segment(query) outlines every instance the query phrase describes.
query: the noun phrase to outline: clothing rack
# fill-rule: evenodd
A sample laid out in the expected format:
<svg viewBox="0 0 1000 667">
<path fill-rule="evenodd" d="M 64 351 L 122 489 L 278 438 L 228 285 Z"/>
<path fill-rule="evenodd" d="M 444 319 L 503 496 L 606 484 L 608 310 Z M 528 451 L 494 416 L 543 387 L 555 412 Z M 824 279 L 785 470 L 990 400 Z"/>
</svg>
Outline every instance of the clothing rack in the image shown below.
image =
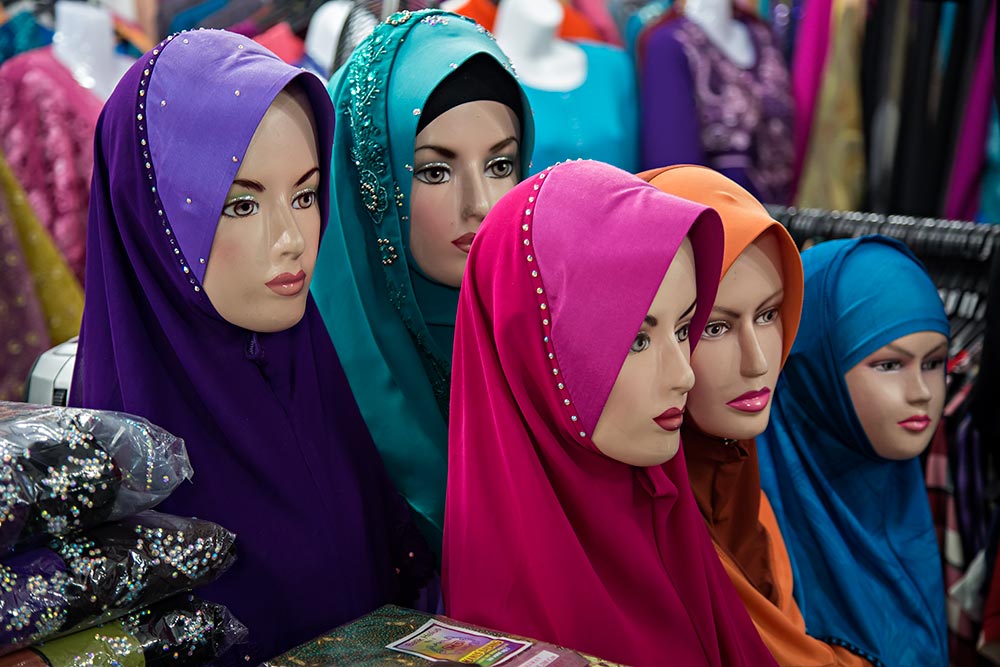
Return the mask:
<svg viewBox="0 0 1000 667">
<path fill-rule="evenodd" d="M 881 234 L 903 241 L 926 266 L 940 293 L 952 326 L 952 342 L 950 352 L 953 356 L 964 350 L 981 349 L 986 326 L 986 316 L 990 292 L 991 265 L 1000 262 L 1000 225 L 981 224 L 965 221 L 850 211 L 833 211 L 768 205 L 768 209 L 772 216 L 786 227 L 799 247 L 806 243 L 873 234 Z"/>
</svg>

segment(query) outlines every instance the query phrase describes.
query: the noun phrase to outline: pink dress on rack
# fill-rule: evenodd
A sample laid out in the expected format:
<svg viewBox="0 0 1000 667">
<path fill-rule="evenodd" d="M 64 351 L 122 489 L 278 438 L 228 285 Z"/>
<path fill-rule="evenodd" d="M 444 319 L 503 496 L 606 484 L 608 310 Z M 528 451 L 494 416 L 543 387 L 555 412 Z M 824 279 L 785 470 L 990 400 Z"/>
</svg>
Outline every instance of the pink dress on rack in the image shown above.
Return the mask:
<svg viewBox="0 0 1000 667">
<path fill-rule="evenodd" d="M 0 150 L 4 153 L 17 180 L 21 183 L 36 214 L 80 282 L 84 279 L 85 245 L 93 155 L 94 134 L 102 103 L 94 94 L 80 85 L 69 70 L 57 59 L 50 46 L 20 54 L 0 65 Z"/>
</svg>

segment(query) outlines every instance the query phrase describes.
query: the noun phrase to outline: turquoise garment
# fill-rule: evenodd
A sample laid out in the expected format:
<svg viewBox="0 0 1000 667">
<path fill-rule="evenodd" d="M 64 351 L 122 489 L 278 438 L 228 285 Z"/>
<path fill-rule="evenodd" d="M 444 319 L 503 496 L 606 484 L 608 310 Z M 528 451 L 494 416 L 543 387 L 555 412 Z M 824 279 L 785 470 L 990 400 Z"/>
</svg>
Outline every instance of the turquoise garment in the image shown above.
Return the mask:
<svg viewBox="0 0 1000 667">
<path fill-rule="evenodd" d="M 349 61 L 333 76 L 328 89 L 334 101 L 338 120 L 334 139 L 331 219 L 319 253 L 311 288 L 364 417 L 394 485 L 412 506 L 432 547 L 440 553 L 447 472 L 447 418 L 451 354 L 458 290 L 432 281 L 417 270 L 407 249 L 409 201 L 413 175 L 414 143 L 420 112 L 436 86 L 469 58 L 481 53 L 490 55 L 511 73 L 509 61 L 486 30 L 467 18 L 437 10 L 393 14 L 356 48 Z M 522 91 L 522 104 L 521 173 L 526 174 L 534 137 L 530 109 Z"/>
<path fill-rule="evenodd" d="M 775 389 L 769 428 L 757 439 L 761 484 L 773 507 L 795 569 L 794 591 L 809 634 L 824 641 L 849 645 L 889 667 L 948 666 L 944 589 L 940 557 L 919 457 L 899 462 L 877 456 L 856 415 L 843 375 L 874 351 L 903 336 L 927 330 L 949 336 L 949 324 L 936 289 L 923 266 L 901 242 L 877 235 L 855 239 L 824 242 L 802 254 L 805 283 L 803 311 L 798 336 Z"/>
<path fill-rule="evenodd" d="M 0 64 L 21 53 L 50 44 L 53 38 L 53 31 L 37 22 L 31 11 L 20 11 L 0 26 Z"/>
<path fill-rule="evenodd" d="M 533 112 L 537 138 L 532 161 L 532 173 L 537 173 L 557 162 L 580 158 L 598 160 L 633 173 L 639 169 L 638 96 L 634 69 L 629 58 L 621 48 L 588 42 L 577 42 L 577 46 L 585 52 L 588 62 L 586 79 L 578 88 L 564 92 L 546 91 L 524 86 Z"/>
</svg>

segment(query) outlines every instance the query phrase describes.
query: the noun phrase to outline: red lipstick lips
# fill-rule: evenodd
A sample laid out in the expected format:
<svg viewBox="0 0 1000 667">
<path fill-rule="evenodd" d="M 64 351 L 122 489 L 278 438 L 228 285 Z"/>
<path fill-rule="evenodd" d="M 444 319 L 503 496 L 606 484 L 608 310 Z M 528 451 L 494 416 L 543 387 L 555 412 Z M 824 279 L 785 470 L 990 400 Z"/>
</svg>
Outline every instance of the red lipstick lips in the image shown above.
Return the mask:
<svg viewBox="0 0 1000 667">
<path fill-rule="evenodd" d="M 469 232 L 453 240 L 452 243 L 454 245 L 460 250 L 466 253 L 469 253 L 473 241 L 475 237 L 475 233 Z"/>
<path fill-rule="evenodd" d="M 925 415 L 914 415 L 898 423 L 901 427 L 909 431 L 917 433 L 924 431 L 931 424 L 931 419 Z"/>
<path fill-rule="evenodd" d="M 663 429 L 672 432 L 677 430 L 682 426 L 684 412 L 683 408 L 671 408 L 652 420 Z"/>
<path fill-rule="evenodd" d="M 767 407 L 771 393 L 770 388 L 766 387 L 760 390 L 747 392 L 727 403 L 728 406 L 740 411 L 748 413 L 756 413 L 761 411 Z"/>
<path fill-rule="evenodd" d="M 304 286 L 306 275 L 304 271 L 300 270 L 297 274 L 285 273 L 280 274 L 265 285 L 280 296 L 295 296 L 301 292 Z"/>
</svg>

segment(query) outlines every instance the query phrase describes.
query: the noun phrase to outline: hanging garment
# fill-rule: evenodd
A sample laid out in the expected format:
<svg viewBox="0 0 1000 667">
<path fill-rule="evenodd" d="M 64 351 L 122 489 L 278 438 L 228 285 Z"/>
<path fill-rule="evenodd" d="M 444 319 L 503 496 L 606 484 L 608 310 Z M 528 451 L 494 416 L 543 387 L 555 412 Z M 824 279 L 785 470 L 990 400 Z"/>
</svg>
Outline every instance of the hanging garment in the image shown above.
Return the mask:
<svg viewBox="0 0 1000 667">
<path fill-rule="evenodd" d="M 93 161 L 94 132 L 102 103 L 92 92 L 81 87 L 72 74 L 53 54 L 50 46 L 23 53 L 5 62 L 0 68 L 0 147 L 43 227 L 52 238 L 78 280 L 83 282 L 86 241 L 86 226 Z"/>
<path fill-rule="evenodd" d="M 562 3 L 563 18 L 558 35 L 565 39 L 579 39 L 597 41 L 602 41 L 601 33 L 589 22 L 586 16 L 566 3 Z M 465 2 L 449 10 L 470 18 L 488 30 L 493 31 L 497 10 L 497 4 L 491 0 L 465 0 Z"/>
<path fill-rule="evenodd" d="M 793 151 L 791 130 L 792 104 L 787 67 L 767 25 L 741 14 L 739 18 L 749 30 L 756 56 L 755 63 L 747 70 L 730 61 L 697 24 L 682 16 L 651 28 L 645 40 L 640 74 L 642 163 L 646 169 L 677 164 L 700 164 L 713 168 L 736 181 L 763 203 L 786 204 L 791 194 Z"/>
</svg>

